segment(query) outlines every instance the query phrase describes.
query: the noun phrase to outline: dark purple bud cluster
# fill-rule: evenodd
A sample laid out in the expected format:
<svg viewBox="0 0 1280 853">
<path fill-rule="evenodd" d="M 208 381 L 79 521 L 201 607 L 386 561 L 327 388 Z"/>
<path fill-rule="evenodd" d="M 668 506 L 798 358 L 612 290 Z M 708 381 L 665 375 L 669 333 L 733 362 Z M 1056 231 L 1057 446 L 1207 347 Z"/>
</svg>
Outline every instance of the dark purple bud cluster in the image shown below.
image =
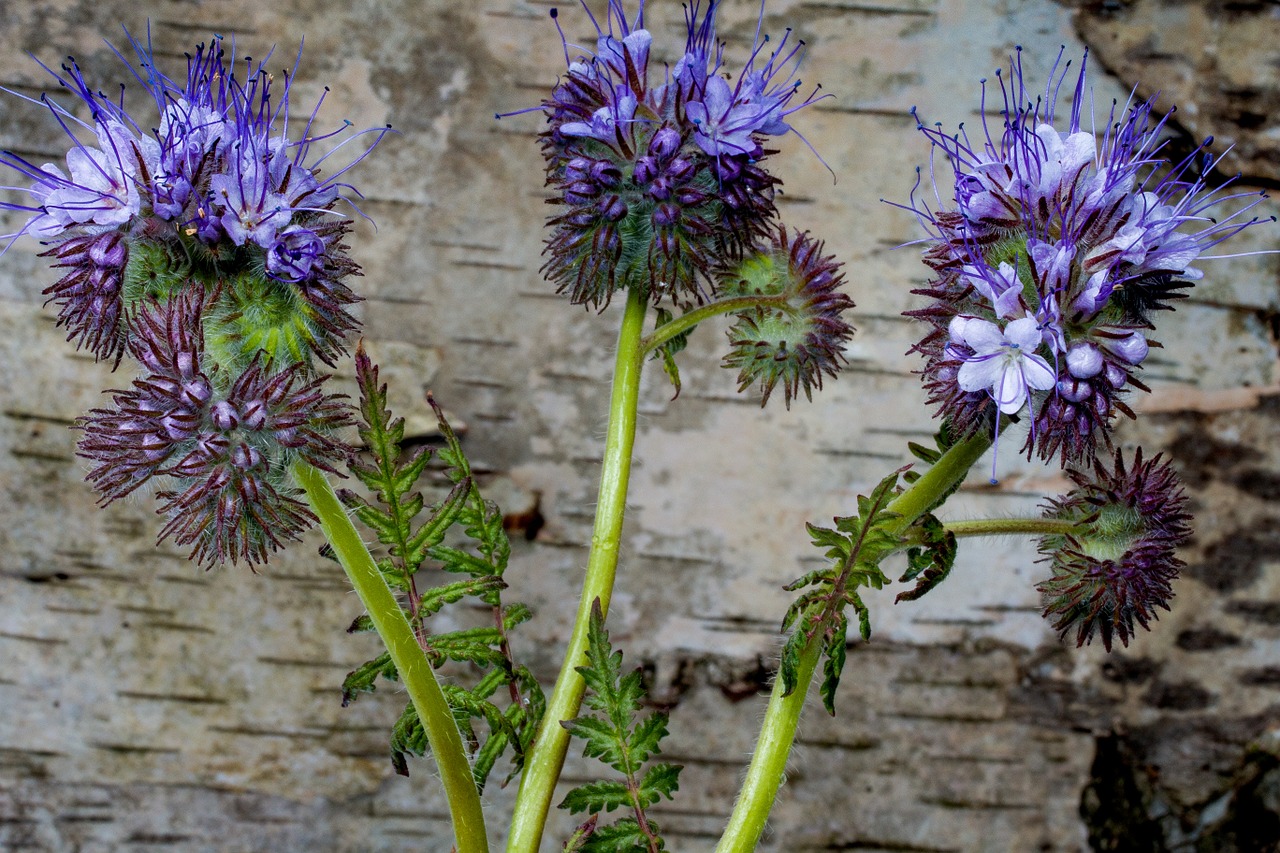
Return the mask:
<svg viewBox="0 0 1280 853">
<path fill-rule="evenodd" d="M 566 74 L 543 105 L 550 127 L 542 136 L 552 203 L 566 208 L 552 219 L 543 273 L 576 303 L 602 307 L 620 289 L 639 289 L 656 302 L 666 297 L 681 306 L 706 300 L 719 265 L 741 259 L 757 240 L 769 238 L 776 215 L 772 194 L 779 181 L 764 169 L 763 137 L 790 131 L 784 117 L 816 100 L 816 93 L 798 104 L 791 104 L 800 84 L 794 77 L 803 42 L 790 47 L 790 33 L 765 57 L 768 37 L 757 32 L 755 48 L 735 84 L 725 80 L 722 45 L 716 41 L 714 22 L 719 0 L 708 2 L 704 15 L 698 2 L 686 9 L 687 39 L 683 56 L 657 85 L 648 80 L 651 35 L 643 26 L 643 9 L 629 22 L 620 0 L 609 0 L 606 27 L 597 23 L 596 55 L 569 61 Z"/>
<path fill-rule="evenodd" d="M 1176 557 L 1176 549 L 1187 542 L 1191 534 L 1185 496 L 1173 468 L 1158 455 L 1145 462 L 1139 449 L 1128 467 L 1119 450 L 1110 469 L 1097 460 L 1091 472 L 1068 470 L 1077 488 L 1065 495 L 1047 502 L 1044 517 L 1075 523 L 1074 532 L 1043 537 L 1039 549 L 1051 566 L 1051 576 L 1036 587 L 1044 597 L 1045 613 L 1064 638 L 1074 630 L 1078 647 L 1091 641 L 1096 632 L 1109 652 L 1114 637 L 1127 647 L 1137 624 L 1146 630 L 1173 596 L 1172 585 L 1184 563 Z"/>
<path fill-rule="evenodd" d="M 31 204 L 3 203 L 1 207 L 30 214 L 19 233 L 41 237 L 62 278 L 46 291 L 75 344 L 118 366 L 125 352 L 137 360 L 141 373 L 129 389 L 112 392 L 112 406 L 94 409 L 80 421 L 79 454 L 95 463 L 88 476 L 106 505 L 153 481 L 167 522 L 160 535 L 189 548 L 200 563 L 244 560 L 255 566 L 314 520 L 298 498 L 288 468 L 298 461 L 331 471 L 349 450 L 334 433 L 351 422 L 346 405 L 324 391 L 314 363 L 333 364 L 358 324 L 348 309 L 358 298 L 343 280 L 359 273 L 343 242 L 351 226 L 334 208 L 355 190 L 340 180 L 348 167 L 321 178 L 314 146 L 337 135 L 317 132 L 313 111 L 293 138 L 288 123 L 292 72 L 285 71 L 281 88 L 262 62 L 243 61 L 243 77 L 219 37 L 189 55 L 186 80 L 171 80 L 155 66 L 152 46 L 130 39 L 139 63 L 132 75 L 152 94 L 159 121 L 136 122 L 117 101 L 88 84 L 74 59 L 53 76 L 87 108 L 87 120 L 48 98 L 35 101 L 51 111 L 71 138 L 65 165 L 36 165 L 9 151 L 0 160 L 24 177 Z M 373 130 L 375 145 L 387 130 Z"/>
<path fill-rule="evenodd" d="M 1082 110 L 1088 103 L 1083 62 L 1075 83 L 1070 115 L 1061 131 L 1055 123 L 1055 105 L 1069 69 L 1059 60 L 1041 97 L 1028 93 L 1018 52 L 1007 79 L 997 70 L 1003 100 L 1001 129 L 987 126 L 972 141 L 963 129 L 955 136 L 921 125 L 920 130 L 954 167 L 954 209 L 932 210 L 914 198 L 911 207 L 931 235 L 924 258 L 936 277 L 921 291 L 931 304 L 908 315 L 925 320 L 931 328 L 915 349 L 927 359 L 922 372 L 930 401 L 960 435 L 995 429 L 999 415 L 1026 417 L 1031 423 L 1025 450 L 1066 463 L 1088 463 L 1101 448 L 1109 447 L 1112 422 L 1118 412 L 1133 416 L 1124 398 L 1130 388 L 1148 389 L 1135 377 L 1151 347 L 1152 312 L 1168 308 L 1202 273 L 1191 266 L 1206 250 L 1258 221 L 1242 217 L 1259 199 L 1228 216 L 1212 219 L 1211 208 L 1248 194 L 1224 195 L 1208 186 L 1204 175 L 1215 163 L 1201 151 L 1175 164 L 1162 157 L 1160 136 L 1168 117 L 1153 119 L 1151 101 L 1113 108 L 1101 133 L 1081 127 Z"/>
<path fill-rule="evenodd" d="M 268 550 L 279 549 L 282 539 L 294 539 L 314 518 L 287 485 L 287 466 L 297 457 L 329 471 L 348 449 L 331 434 L 351 422 L 349 409 L 338 396 L 322 393 L 323 377 L 309 379 L 302 365 L 269 375 L 256 363 L 229 384 L 216 366 L 207 369 L 201 327 L 206 304 L 200 294 L 184 293 L 164 303 L 152 302 L 143 307 L 133 321 L 138 332 L 129 349 L 145 371 L 130 390 L 112 392 L 114 408 L 94 409 L 77 424 L 84 433 L 78 453 L 98 464 L 87 477 L 102 495 L 104 505 L 127 495 L 154 477 L 164 478 L 158 496 L 165 502 L 159 511 L 170 518 L 159 538 L 173 535 L 178 545 L 193 546 L 193 559 L 206 563 L 244 560 L 252 565 L 266 560 Z"/>
<path fill-rule="evenodd" d="M 824 375 L 834 378 L 845 360 L 843 350 L 855 330 L 841 315 L 855 303 L 839 288 L 844 279 L 838 262 L 831 256 L 823 256 L 823 244 L 800 231 L 791 236 L 780 225 L 771 242 L 721 274 L 719 288 L 722 296 L 772 296 L 775 300 L 738 313 L 735 325 L 728 332 L 732 351 L 723 359 L 726 367 L 739 370 L 740 391 L 758 383 L 764 406 L 777 384 L 782 386 L 786 406 L 802 391 L 809 400 L 815 387 L 821 389 Z"/>
<path fill-rule="evenodd" d="M 85 348 L 92 352 L 97 360 L 109 361 L 118 366 L 124 352 L 125 339 L 121 326 L 124 298 L 123 293 L 125 268 L 128 260 L 128 244 L 126 238 L 116 230 L 103 233 L 80 235 L 63 240 L 44 252 L 41 256 L 54 258 L 53 268 L 68 270 L 61 279 L 43 292 L 59 305 L 58 325 L 69 329 L 68 341 L 74 339 L 78 349 Z"/>
</svg>

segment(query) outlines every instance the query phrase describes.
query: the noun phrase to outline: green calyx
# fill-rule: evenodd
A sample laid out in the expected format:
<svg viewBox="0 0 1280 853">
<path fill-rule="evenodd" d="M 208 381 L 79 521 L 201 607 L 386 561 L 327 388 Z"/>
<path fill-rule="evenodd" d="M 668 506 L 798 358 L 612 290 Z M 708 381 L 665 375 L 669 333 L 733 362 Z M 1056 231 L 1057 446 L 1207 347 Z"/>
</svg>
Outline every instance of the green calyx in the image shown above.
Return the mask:
<svg viewBox="0 0 1280 853">
<path fill-rule="evenodd" d="M 123 278 L 123 293 L 126 306 L 131 308 L 147 298 L 164 302 L 187 286 L 193 276 L 193 268 L 189 257 L 180 245 L 143 239 L 129 240 L 129 252 Z"/>
<path fill-rule="evenodd" d="M 1076 536 L 1084 553 L 1091 558 L 1100 561 L 1119 561 L 1135 542 L 1144 532 L 1144 526 L 1140 514 L 1135 510 L 1125 506 L 1113 504 L 1107 504 L 1099 510 L 1097 517 L 1088 527 L 1087 533 Z"/>
<path fill-rule="evenodd" d="M 278 372 L 300 362 L 309 365 L 321 345 L 314 307 L 305 300 L 297 289 L 288 283 L 271 279 L 260 271 L 250 269 L 225 281 L 217 307 L 206 320 L 205 327 L 207 352 L 218 362 L 240 372 L 257 357 L 268 374 Z"/>
</svg>

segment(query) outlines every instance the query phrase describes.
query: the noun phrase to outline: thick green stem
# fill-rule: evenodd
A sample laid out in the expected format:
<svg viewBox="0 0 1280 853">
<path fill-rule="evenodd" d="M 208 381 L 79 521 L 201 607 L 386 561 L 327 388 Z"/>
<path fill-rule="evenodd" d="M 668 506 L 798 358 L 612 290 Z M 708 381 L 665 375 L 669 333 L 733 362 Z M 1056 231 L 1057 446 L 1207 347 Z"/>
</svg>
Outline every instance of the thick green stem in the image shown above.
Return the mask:
<svg viewBox="0 0 1280 853">
<path fill-rule="evenodd" d="M 652 333 L 641 340 L 640 345 L 641 355 L 647 354 L 673 338 L 694 328 L 697 324 L 717 315 L 758 307 L 771 306 L 784 306 L 788 304 L 786 296 L 773 296 L 754 295 L 725 298 L 705 305 L 674 318 L 669 322 L 655 329 Z"/>
<path fill-rule="evenodd" d="M 452 818 L 458 853 L 487 853 L 488 845 L 480 799 L 456 723 L 434 673 L 399 604 L 323 473 L 302 461 L 293 466 L 292 472 L 320 521 L 322 529 L 385 645 L 423 725 L 445 789 Z"/>
<path fill-rule="evenodd" d="M 949 522 L 944 525 L 944 529 L 958 537 L 1013 535 L 1030 535 L 1034 536 L 1055 535 L 1068 535 L 1080 529 L 1080 525 L 1074 521 L 1058 519 L 1034 518 L 1001 518 L 997 519 L 983 519 Z"/>
<path fill-rule="evenodd" d="M 781 678 L 776 678 L 754 754 L 732 815 L 715 853 L 750 853 L 755 850 L 784 777 L 787 762 L 807 695 L 821 652 L 821 638 L 816 636 L 802 649 L 796 673 L 796 688 L 786 695 Z"/>
<path fill-rule="evenodd" d="M 776 679 L 759 738 L 738 800 L 715 853 L 748 853 L 756 848 L 781 783 L 804 703 L 821 654 L 821 637 L 815 636 L 802 650 L 798 666 L 795 689 L 789 694 L 784 694 L 781 679 Z M 890 528 L 895 532 L 903 532 L 921 516 L 932 509 L 962 481 L 974 463 L 992 445 L 993 435 L 976 435 L 953 446 L 921 477 L 888 505 L 888 509 L 901 515 Z"/>
<path fill-rule="evenodd" d="M 643 357 L 641 338 L 648 305 L 645 294 L 632 290 L 629 295 L 618 339 L 609 418 L 592 541 L 580 603 L 568 648 L 538 736 L 526 760 L 508 839 L 508 853 L 537 853 L 554 792 L 567 752 L 570 736 L 560 723 L 578 716 L 585 685 L 575 668 L 586 663 L 587 636 L 593 602 L 598 598 L 603 613 L 607 613 L 616 574 L 622 526 L 632 458 Z"/>
</svg>

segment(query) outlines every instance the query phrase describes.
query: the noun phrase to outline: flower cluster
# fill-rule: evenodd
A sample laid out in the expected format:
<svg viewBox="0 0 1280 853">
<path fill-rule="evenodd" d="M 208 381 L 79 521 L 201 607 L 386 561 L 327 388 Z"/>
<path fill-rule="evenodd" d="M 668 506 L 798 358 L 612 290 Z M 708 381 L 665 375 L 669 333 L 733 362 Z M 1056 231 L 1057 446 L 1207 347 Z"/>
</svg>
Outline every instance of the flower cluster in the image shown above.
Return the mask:
<svg viewBox="0 0 1280 853">
<path fill-rule="evenodd" d="M 739 296 L 768 297 L 772 300 L 737 313 L 737 321 L 728 333 L 732 349 L 723 361 L 726 367 L 739 370 L 740 391 L 758 383 L 765 404 L 776 386 L 781 383 L 787 407 L 802 389 L 809 400 L 815 387 L 821 389 L 824 376 L 835 377 L 844 361 L 843 347 L 854 331 L 841 314 L 854 305 L 853 301 L 839 289 L 844 277 L 834 257 L 822 255 L 824 245 L 802 232 L 790 236 L 780 225 L 770 244 L 719 275 L 719 293 L 724 298 Z"/>
<path fill-rule="evenodd" d="M 619 0 L 610 0 L 604 28 L 592 17 L 598 36 L 595 55 L 570 61 L 566 44 L 567 71 L 543 106 L 550 127 L 541 135 L 552 202 L 566 209 L 552 220 L 544 274 L 577 303 L 600 306 L 620 289 L 638 289 L 655 301 L 667 297 L 679 304 L 704 301 L 714 283 L 714 270 L 723 260 L 740 258 L 758 238 L 767 238 L 775 213 L 773 194 L 779 181 L 763 169 L 765 137 L 788 133 L 787 116 L 817 99 L 817 89 L 806 98 L 796 98 L 801 82 L 794 78 L 804 45 L 786 34 L 775 47 L 758 29 L 750 57 L 733 83 L 725 77 L 722 45 L 716 39 L 714 23 L 719 0 L 686 6 L 686 49 L 674 66 L 650 74 L 651 33 L 643 27 L 643 5 L 630 22 Z"/>
<path fill-rule="evenodd" d="M 1090 642 L 1096 631 L 1109 652 L 1114 636 L 1127 646 L 1137 624 L 1146 629 L 1173 596 L 1171 584 L 1183 564 L 1174 552 L 1191 537 L 1186 499 L 1173 468 L 1159 456 L 1145 462 L 1139 449 L 1129 467 L 1118 450 L 1111 469 L 1095 460 L 1093 475 L 1073 470 L 1067 472 L 1078 488 L 1046 504 L 1045 517 L 1075 524 L 1074 532 L 1044 536 L 1039 549 L 1051 563 L 1051 577 L 1037 586 L 1044 598 L 1045 612 L 1064 637 L 1074 629 L 1078 646 Z"/>
<path fill-rule="evenodd" d="M 342 243 L 349 226 L 334 208 L 350 185 L 339 182 L 345 169 L 323 177 L 318 167 L 336 148 L 314 157 L 314 144 L 335 136 L 316 133 L 314 110 L 296 137 L 289 134 L 290 72 L 279 87 L 263 63 L 243 59 L 243 78 L 219 37 L 189 55 L 186 80 L 173 80 L 155 68 L 151 46 L 130 38 L 139 63 L 130 70 L 154 100 L 159 119 L 148 132 L 123 106 L 90 86 L 73 59 L 53 76 L 87 108 L 88 121 L 48 98 L 41 99 L 72 140 L 64 165 L 36 165 L 9 151 L 0 160 L 26 178 L 28 202 L 1 205 L 29 217 L 17 234 L 39 237 L 62 278 L 45 291 L 75 343 L 116 366 L 127 352 L 142 369 L 131 389 L 113 392 L 113 407 L 95 409 L 80 421 L 79 454 L 96 464 L 87 477 L 108 504 L 158 477 L 159 511 L 170 519 L 159 538 L 172 537 L 202 563 L 243 560 L 256 565 L 313 521 L 289 480 L 288 467 L 297 460 L 330 470 L 347 450 L 332 434 L 350 420 L 338 396 L 323 393 L 314 362 L 333 363 L 357 322 L 346 309 L 358 299 L 342 280 L 358 271 Z M 387 130 L 372 131 L 375 145 Z"/>
<path fill-rule="evenodd" d="M 1018 52 L 1007 80 L 999 70 L 1002 128 L 987 127 L 973 141 L 963 129 L 955 136 L 921 125 L 920 129 L 954 167 L 954 208 L 934 211 L 915 201 L 911 206 L 931 234 L 925 260 L 936 276 L 921 293 L 932 303 L 911 313 L 932 327 L 917 349 L 927 360 L 922 372 L 931 402 L 960 435 L 999 427 L 999 417 L 1024 415 L 1030 422 L 1026 452 L 1067 462 L 1087 462 L 1110 443 L 1110 426 L 1117 413 L 1133 414 L 1123 399 L 1129 387 L 1147 390 L 1136 374 L 1151 349 L 1152 312 L 1169 308 L 1202 273 L 1191 266 L 1206 250 L 1252 224 L 1243 210 L 1215 220 L 1208 213 L 1221 202 L 1240 197 L 1209 189 L 1204 176 L 1214 165 L 1203 147 L 1176 164 L 1163 159 L 1160 133 L 1169 116 L 1153 118 L 1151 101 L 1113 107 L 1101 134 L 1080 124 L 1087 105 L 1084 62 L 1075 82 L 1069 117 L 1056 124 L 1055 106 L 1071 65 L 1056 63 L 1042 98 L 1028 93 Z"/>
</svg>

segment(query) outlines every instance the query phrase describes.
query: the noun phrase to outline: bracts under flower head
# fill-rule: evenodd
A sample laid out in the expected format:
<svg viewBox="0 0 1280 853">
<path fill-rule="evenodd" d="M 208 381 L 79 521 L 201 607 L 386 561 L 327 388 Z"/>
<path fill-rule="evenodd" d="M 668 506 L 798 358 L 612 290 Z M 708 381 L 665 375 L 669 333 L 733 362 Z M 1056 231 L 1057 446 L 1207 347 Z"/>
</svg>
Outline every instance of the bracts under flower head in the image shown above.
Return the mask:
<svg viewBox="0 0 1280 853">
<path fill-rule="evenodd" d="M 345 141 L 316 157 L 315 146 L 338 135 L 317 132 L 314 110 L 293 136 L 289 124 L 290 71 L 279 85 L 262 63 L 244 59 L 242 77 L 219 36 L 189 55 L 186 80 L 172 80 L 155 67 L 152 46 L 129 37 L 138 62 L 129 69 L 154 101 L 159 121 L 141 122 L 86 81 L 74 59 L 53 76 L 88 108 L 87 122 L 50 98 L 41 99 L 72 140 L 65 165 L 37 165 L 12 152 L 0 152 L 0 162 L 26 177 L 29 202 L 2 205 L 29 216 L 14 238 L 27 234 L 44 240 L 62 278 L 46 290 L 72 340 L 116 366 L 128 352 L 142 371 L 130 389 L 113 392 L 113 406 L 95 409 L 80 420 L 80 454 L 95 464 L 87 477 L 108 504 L 155 478 L 168 522 L 162 531 L 203 563 L 245 560 L 253 566 L 307 527 L 313 516 L 296 497 L 287 469 L 297 459 L 331 471 L 348 449 L 333 433 L 351 421 L 340 397 L 324 393 L 316 361 L 332 365 L 358 323 L 346 309 L 358 299 L 342 280 L 359 272 L 342 243 L 349 226 L 335 206 L 357 192 L 340 177 L 389 131 L 374 129 L 372 143 L 346 167 L 324 177 L 319 168 Z"/>
<path fill-rule="evenodd" d="M 1060 54 L 1042 96 L 1027 90 L 1019 49 L 1006 76 L 998 70 L 1001 126 L 984 123 L 979 136 L 919 126 L 954 169 L 954 197 L 934 210 L 914 198 L 911 207 L 929 232 L 925 261 L 936 275 L 921 293 L 932 301 L 926 307 L 909 313 L 932 327 L 915 349 L 925 356 L 924 379 L 931 401 L 959 434 L 999 428 L 999 416 L 1025 416 L 1030 423 L 1026 452 L 1086 465 L 1110 440 L 1111 423 L 1118 412 L 1133 416 L 1123 398 L 1130 387 L 1147 390 L 1136 374 L 1154 346 L 1152 312 L 1167 309 L 1202 273 L 1191 265 L 1207 250 L 1257 221 L 1246 216 L 1258 199 L 1219 219 L 1208 215 L 1218 204 L 1252 194 L 1225 195 L 1209 186 L 1205 176 L 1216 163 L 1201 148 L 1176 164 L 1162 157 L 1161 133 L 1169 116 L 1153 117 L 1151 101 L 1112 106 L 1104 128 L 1083 128 L 1082 111 L 1091 114 L 1082 61 L 1066 118 L 1054 114 L 1069 68 Z"/>
</svg>

